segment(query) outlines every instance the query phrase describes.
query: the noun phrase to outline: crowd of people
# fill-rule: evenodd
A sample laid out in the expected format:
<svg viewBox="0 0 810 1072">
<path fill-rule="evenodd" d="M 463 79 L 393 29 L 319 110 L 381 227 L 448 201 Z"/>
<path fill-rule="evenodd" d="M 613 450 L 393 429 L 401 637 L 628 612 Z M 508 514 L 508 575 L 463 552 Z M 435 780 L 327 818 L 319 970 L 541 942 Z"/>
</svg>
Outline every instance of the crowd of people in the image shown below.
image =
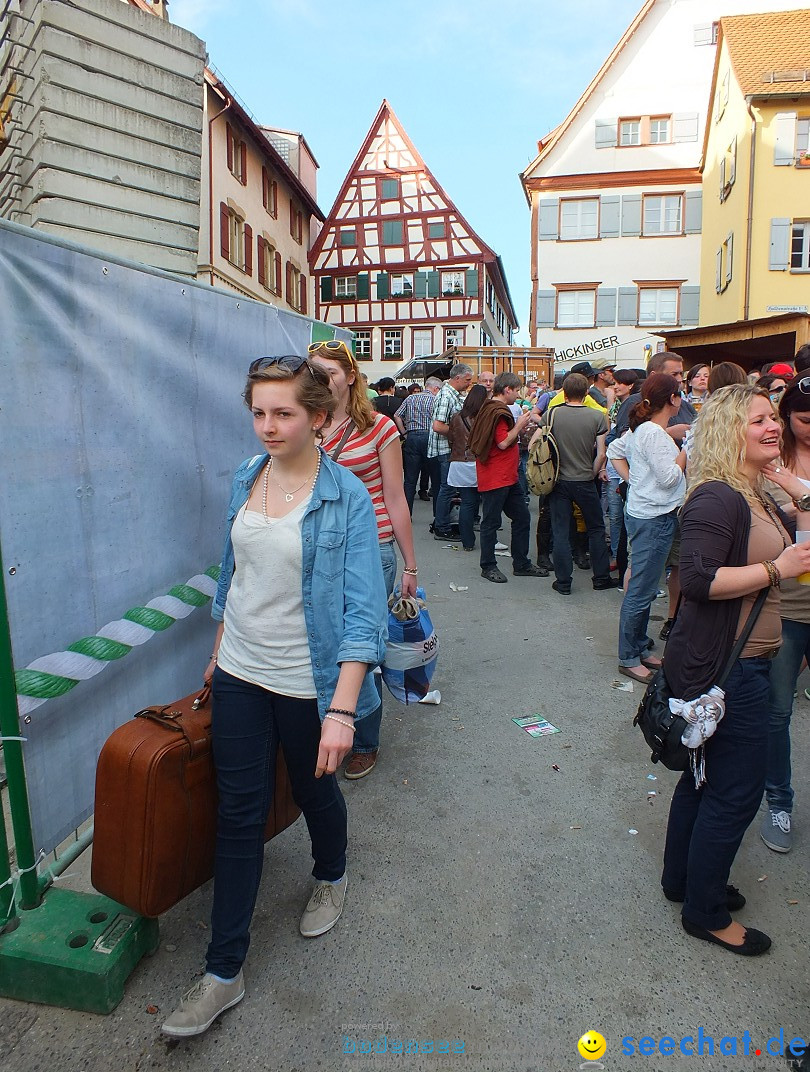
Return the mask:
<svg viewBox="0 0 810 1072">
<path fill-rule="evenodd" d="M 810 346 L 802 347 L 794 361 L 747 373 L 737 364 L 695 365 L 685 373 L 679 354 L 654 354 L 645 370 L 618 369 L 606 358 L 574 365 L 557 390 L 537 379 L 524 383 L 513 372 L 479 372 L 460 362 L 448 374 L 402 390 L 388 377 L 370 387 L 345 342 L 314 343 L 307 354 L 260 358 L 251 363 L 243 396 L 262 450 L 239 467 L 233 479 L 219 584 L 212 612 L 219 625 L 205 676 L 213 688 L 212 738 L 219 799 L 211 936 L 204 973 L 161 1028 L 171 1038 L 198 1036 L 245 995 L 243 968 L 262 869 L 265 821 L 273 795 L 278 747 L 283 748 L 295 800 L 302 809 L 312 844 L 314 886 L 298 926 L 303 937 L 319 937 L 338 923 L 347 894 L 347 811 L 336 773 L 356 782 L 375 770 L 380 746 L 383 695 L 377 669 L 384 660 L 389 598 L 416 595 L 418 573 L 411 520 L 416 496 L 433 502 L 432 532 L 436 540 L 459 540 L 465 552 L 478 550 L 481 579 L 506 584 L 495 554 L 510 555 L 515 578 L 548 578 L 557 597 L 572 595 L 575 567 L 591 573 L 593 591 L 624 589 L 617 634 L 619 672 L 645 686 L 663 663 L 648 632 L 651 604 L 666 575 L 671 606 L 661 634 L 664 672 L 674 695 L 692 701 L 713 687 L 746 623 L 753 627 L 725 682 L 725 716 L 705 745 L 706 781 L 685 770 L 673 796 L 664 850 L 663 893 L 681 904 L 685 932 L 742 955 L 760 955 L 771 946 L 768 936 L 731 918 L 746 899 L 728 880 L 736 852 L 765 795 L 767 808 L 760 832 L 767 847 L 783 854 L 791 849 L 790 719 L 798 675 L 810 654 L 810 565 L 810 406 Z M 539 501 L 533 563 L 527 459 L 545 431 L 553 434 L 559 466 L 554 487 Z M 504 513 L 510 522 L 509 545 L 498 543 Z"/>
</svg>

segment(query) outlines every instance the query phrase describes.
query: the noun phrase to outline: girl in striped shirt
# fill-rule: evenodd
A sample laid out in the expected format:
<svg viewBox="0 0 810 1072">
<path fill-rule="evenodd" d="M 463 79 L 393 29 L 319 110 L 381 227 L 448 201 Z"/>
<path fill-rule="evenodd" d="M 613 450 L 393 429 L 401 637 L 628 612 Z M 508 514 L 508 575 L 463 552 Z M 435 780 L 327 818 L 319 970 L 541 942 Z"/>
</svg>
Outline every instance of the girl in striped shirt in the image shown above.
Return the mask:
<svg viewBox="0 0 810 1072">
<path fill-rule="evenodd" d="M 410 514 L 404 492 L 402 454 L 399 433 L 391 418 L 375 411 L 369 399 L 355 358 L 344 342 L 336 340 L 309 346 L 310 358 L 321 365 L 329 375 L 331 389 L 337 403 L 331 424 L 321 443 L 326 454 L 331 455 L 340 447 L 336 460 L 354 473 L 366 486 L 374 505 L 387 596 L 393 591 L 397 579 L 396 541 L 405 564 L 401 577 L 402 596 L 415 596 L 417 571 Z M 374 713 L 358 721 L 352 752 L 345 770 L 346 779 L 356 780 L 369 774 L 377 762 L 383 699 L 380 694 L 380 706 Z M 381 694 L 380 677 L 376 679 Z"/>
</svg>

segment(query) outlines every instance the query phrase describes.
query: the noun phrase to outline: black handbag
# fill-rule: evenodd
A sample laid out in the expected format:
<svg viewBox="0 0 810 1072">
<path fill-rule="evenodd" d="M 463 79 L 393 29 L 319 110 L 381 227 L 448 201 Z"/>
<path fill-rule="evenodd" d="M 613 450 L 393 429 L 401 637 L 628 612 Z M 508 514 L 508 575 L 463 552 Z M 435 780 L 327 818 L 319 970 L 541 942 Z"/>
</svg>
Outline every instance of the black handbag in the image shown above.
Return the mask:
<svg viewBox="0 0 810 1072">
<path fill-rule="evenodd" d="M 670 711 L 669 701 L 673 694 L 662 665 L 648 685 L 632 723 L 639 727 L 651 752 L 651 762 L 656 763 L 660 762 L 671 771 L 684 771 L 690 767 L 690 749 L 682 743 L 682 736 L 687 726 L 687 719 Z M 765 586 L 759 593 L 739 638 L 733 648 L 723 672 L 715 686 L 722 688 L 748 639 L 767 597 L 769 586 Z"/>
</svg>

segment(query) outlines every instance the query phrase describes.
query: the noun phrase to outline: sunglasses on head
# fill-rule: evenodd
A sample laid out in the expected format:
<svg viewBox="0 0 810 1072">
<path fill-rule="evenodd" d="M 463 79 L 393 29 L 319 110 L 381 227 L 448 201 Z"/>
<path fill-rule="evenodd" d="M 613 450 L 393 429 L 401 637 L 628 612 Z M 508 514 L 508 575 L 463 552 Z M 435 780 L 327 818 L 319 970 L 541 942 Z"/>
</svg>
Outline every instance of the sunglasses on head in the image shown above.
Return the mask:
<svg viewBox="0 0 810 1072">
<path fill-rule="evenodd" d="M 344 352 L 349 359 L 353 359 L 353 355 L 346 343 L 340 340 L 332 340 L 324 342 L 313 343 L 308 346 L 308 353 L 314 353 L 321 349 Z"/>
<path fill-rule="evenodd" d="M 810 394 L 810 375 L 793 382 L 797 384 L 800 391 L 805 394 Z"/>
<path fill-rule="evenodd" d="M 268 356 L 255 359 L 249 366 L 249 374 L 254 374 L 264 369 L 278 365 L 288 370 L 292 373 L 295 373 L 305 364 L 311 376 L 315 379 L 315 375 L 307 357 L 299 355 L 282 355 L 280 356 Z"/>
</svg>

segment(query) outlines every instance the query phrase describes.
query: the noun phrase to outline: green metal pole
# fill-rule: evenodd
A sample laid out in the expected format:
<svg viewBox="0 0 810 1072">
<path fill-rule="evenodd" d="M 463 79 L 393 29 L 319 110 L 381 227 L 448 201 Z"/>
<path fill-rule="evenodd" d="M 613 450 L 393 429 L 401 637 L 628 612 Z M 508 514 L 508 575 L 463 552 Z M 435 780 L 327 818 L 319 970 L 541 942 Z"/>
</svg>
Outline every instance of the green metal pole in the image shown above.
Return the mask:
<svg viewBox="0 0 810 1072">
<path fill-rule="evenodd" d="M 33 909 L 40 903 L 39 890 L 21 741 L 5 740 L 3 744 L 8 784 L 9 801 L 18 868 L 20 872 L 20 908 Z M 2 558 L 2 549 L 0 546 L 0 736 L 7 738 L 20 736 L 21 732 L 17 705 L 15 681 Z M 9 887 L 4 887 L 0 892 L 0 908 L 5 902 L 4 895 Z M 0 857 L 4 846 L 0 840 Z M 0 870 L 0 882 L 5 880 Z M 1 840 L 6 840 L 5 830 Z"/>
<path fill-rule="evenodd" d="M 0 929 L 16 915 L 16 911 L 11 878 L 10 856 L 4 816 L 0 809 Z"/>
</svg>

